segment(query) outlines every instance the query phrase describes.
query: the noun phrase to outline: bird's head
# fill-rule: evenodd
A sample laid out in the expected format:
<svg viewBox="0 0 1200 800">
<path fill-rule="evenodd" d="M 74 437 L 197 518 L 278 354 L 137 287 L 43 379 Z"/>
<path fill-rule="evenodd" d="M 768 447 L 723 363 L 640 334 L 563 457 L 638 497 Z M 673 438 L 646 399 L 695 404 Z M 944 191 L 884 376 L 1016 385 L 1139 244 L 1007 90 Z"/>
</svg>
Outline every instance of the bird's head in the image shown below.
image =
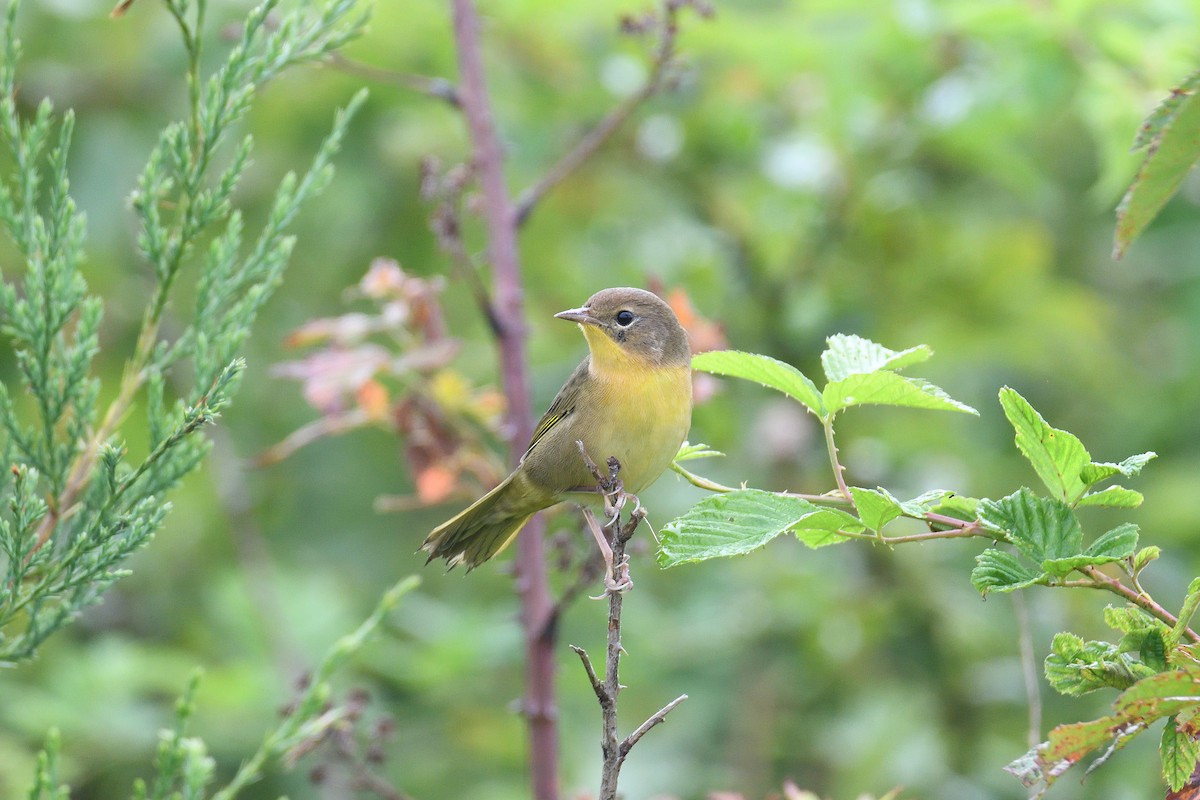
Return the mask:
<svg viewBox="0 0 1200 800">
<path fill-rule="evenodd" d="M 690 348 L 686 333 L 668 304 L 652 293 L 640 289 L 623 287 L 603 290 L 595 294 L 580 308 L 566 310 L 554 315 L 558 318 L 578 323 L 588 341 L 594 362 L 614 364 L 634 360 L 658 367 L 687 366 L 690 362 Z"/>
</svg>

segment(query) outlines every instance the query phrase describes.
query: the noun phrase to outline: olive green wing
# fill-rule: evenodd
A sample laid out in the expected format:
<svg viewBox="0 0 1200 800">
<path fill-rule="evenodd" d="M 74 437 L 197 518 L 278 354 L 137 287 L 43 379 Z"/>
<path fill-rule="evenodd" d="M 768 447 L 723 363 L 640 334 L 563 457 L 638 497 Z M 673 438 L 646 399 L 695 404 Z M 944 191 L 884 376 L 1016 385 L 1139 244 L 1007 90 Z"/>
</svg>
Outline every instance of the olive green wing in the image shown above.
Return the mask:
<svg viewBox="0 0 1200 800">
<path fill-rule="evenodd" d="M 536 426 L 529 445 L 522 460 L 530 453 L 547 432 L 574 412 L 581 388 L 587 380 L 590 358 L 585 358 L 575 370 L 560 389 L 549 408 L 545 413 Z"/>
</svg>

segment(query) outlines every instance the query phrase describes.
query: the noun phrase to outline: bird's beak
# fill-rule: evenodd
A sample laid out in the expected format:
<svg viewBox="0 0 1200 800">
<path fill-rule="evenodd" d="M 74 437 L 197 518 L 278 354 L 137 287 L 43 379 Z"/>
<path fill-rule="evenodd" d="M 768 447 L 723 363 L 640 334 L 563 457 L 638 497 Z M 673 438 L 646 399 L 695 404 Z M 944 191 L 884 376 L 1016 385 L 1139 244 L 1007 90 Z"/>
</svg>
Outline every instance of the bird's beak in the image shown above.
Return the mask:
<svg viewBox="0 0 1200 800">
<path fill-rule="evenodd" d="M 555 314 L 556 318 L 583 324 L 600 325 L 600 320 L 592 316 L 589 307 L 585 306 L 579 308 L 566 310 Z"/>
</svg>

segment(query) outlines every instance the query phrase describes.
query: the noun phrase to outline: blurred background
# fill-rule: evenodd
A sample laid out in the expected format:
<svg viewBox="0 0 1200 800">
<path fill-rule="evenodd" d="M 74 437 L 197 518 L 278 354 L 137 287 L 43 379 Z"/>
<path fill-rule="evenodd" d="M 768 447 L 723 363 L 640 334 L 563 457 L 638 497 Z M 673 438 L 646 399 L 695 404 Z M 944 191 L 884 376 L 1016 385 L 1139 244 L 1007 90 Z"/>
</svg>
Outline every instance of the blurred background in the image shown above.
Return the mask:
<svg viewBox="0 0 1200 800">
<path fill-rule="evenodd" d="M 606 149 L 546 198 L 521 235 L 538 413 L 585 351 L 579 333 L 550 317 L 604 287 L 622 284 L 684 290 L 699 314 L 722 324 L 729 345 L 789 361 L 817 379 L 825 336 L 853 332 L 898 349 L 926 342 L 937 355 L 917 372 L 981 411 L 981 417 L 866 408 L 845 415 L 839 429 L 849 481 L 908 497 L 935 487 L 994 497 L 1037 480 L 1015 449 L 995 395 L 1012 385 L 1055 425 L 1077 433 L 1099 461 L 1154 449 L 1161 457 L 1129 484 L 1147 495 L 1140 511 L 1089 511 L 1089 537 L 1128 519 L 1165 552 L 1143 583 L 1169 609 L 1200 570 L 1200 416 L 1200 176 L 1195 175 L 1121 264 L 1110 260 L 1114 208 L 1138 163 L 1128 149 L 1142 117 L 1200 62 L 1200 4 L 1186 0 L 1049 0 L 1045 2 L 723 0 L 711 22 L 686 14 L 679 45 L 687 63 L 676 91 L 650 101 Z M 319 416 L 296 382 L 271 375 L 271 365 L 301 357 L 286 337 L 306 321 L 372 307 L 346 293 L 381 255 L 420 278 L 450 274 L 419 196 L 421 159 L 462 162 L 467 144 L 455 110 L 394 84 L 317 66 L 291 72 L 264 91 L 249 123 L 258 145 L 239 202 L 259 221 L 283 172 L 306 166 L 338 106 L 365 82 L 372 96 L 352 127 L 332 186 L 304 211 L 290 273 L 248 342 L 246 381 L 217 429 L 214 457 L 177 492 L 168 525 L 101 605 L 0 682 L 0 797 L 25 791 L 46 728 L 62 729 L 65 772 L 80 800 L 126 797 L 133 777 L 147 774 L 158 734 L 195 666 L 204 669 L 194 724 L 227 774 L 253 749 L 321 652 L 362 618 L 397 577 L 420 571 L 425 581 L 340 679 L 369 692 L 368 719 L 395 718 L 383 775 L 416 798 L 527 798 L 524 728 L 513 707 L 521 691 L 522 647 L 507 556 L 466 576 L 421 566 L 420 539 L 464 502 L 378 514 L 377 497 L 415 493 L 400 439 L 384 424 L 318 440 L 270 467 L 253 466 L 260 454 Z M 886 551 L 857 543 L 812 552 L 786 536 L 748 557 L 660 571 L 645 533 L 627 603 L 622 720 L 631 726 L 681 692 L 691 698 L 637 747 L 622 773 L 626 798 L 700 798 L 715 789 L 762 797 L 789 779 L 834 799 L 905 786 L 905 798 L 1022 798 L 1025 793 L 1000 767 L 1026 750 L 1027 713 L 1011 598 L 980 599 L 967 578 L 980 544 L 954 540 Z M 91 289 L 107 300 L 101 368 L 112 392 L 151 285 L 126 199 L 161 126 L 185 110 L 184 52 L 166 10 L 146 0 L 115 21 L 97 0 L 42 0 L 21 10 L 23 100 L 49 96 L 78 113 L 72 184 L 89 221 Z M 487 71 L 515 190 L 526 186 L 646 76 L 645 44 L 618 34 L 618 14 L 646 11 L 644 2 L 524 0 L 485 7 Z M 759 387 L 730 382 L 695 412 L 692 437 L 729 454 L 696 469 L 724 482 L 819 493 L 832 486 L 818 429 L 797 407 Z M 569 643 L 603 648 L 605 604 L 579 599 L 562 619 L 559 680 L 564 797 L 595 792 L 600 715 Z M 448 8 L 435 0 L 377 4 L 369 32 L 346 53 L 379 69 L 455 78 Z M 1160 797 L 1155 733 L 1141 737 L 1081 785 L 1073 774 L 1051 790 L 1055 799 Z M 465 280 L 450 280 L 442 296 L 449 334 L 462 342 L 450 369 L 483 388 L 495 381 L 495 351 Z M 1041 590 L 1026 592 L 1039 664 L 1058 629 L 1101 639 L 1104 595 Z M 670 475 L 642 496 L 657 528 L 697 501 L 703 493 Z M 252 788 L 246 798 L 346 796 L 307 781 L 311 759 Z M 1047 727 L 1103 714 L 1112 695 L 1065 700 L 1042 689 Z M 229 46 L 217 33 L 246 14 L 246 3 L 212 0 L 210 60 Z M 568 514 L 553 525 L 579 537 Z"/>
</svg>

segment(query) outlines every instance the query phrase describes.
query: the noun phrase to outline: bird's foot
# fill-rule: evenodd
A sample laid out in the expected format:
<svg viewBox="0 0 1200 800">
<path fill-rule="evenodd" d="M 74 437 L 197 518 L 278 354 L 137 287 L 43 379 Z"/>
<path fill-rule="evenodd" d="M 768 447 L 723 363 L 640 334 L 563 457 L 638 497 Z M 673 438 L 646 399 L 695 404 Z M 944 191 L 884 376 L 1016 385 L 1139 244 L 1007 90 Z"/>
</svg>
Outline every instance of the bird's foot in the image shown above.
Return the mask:
<svg viewBox="0 0 1200 800">
<path fill-rule="evenodd" d="M 594 600 L 603 600 L 613 594 L 622 594 L 632 589 L 634 584 L 630 577 L 628 565 L 629 557 L 625 555 L 619 567 L 614 570 L 610 564 L 604 575 L 605 592 L 596 596 L 588 596 Z"/>
</svg>

